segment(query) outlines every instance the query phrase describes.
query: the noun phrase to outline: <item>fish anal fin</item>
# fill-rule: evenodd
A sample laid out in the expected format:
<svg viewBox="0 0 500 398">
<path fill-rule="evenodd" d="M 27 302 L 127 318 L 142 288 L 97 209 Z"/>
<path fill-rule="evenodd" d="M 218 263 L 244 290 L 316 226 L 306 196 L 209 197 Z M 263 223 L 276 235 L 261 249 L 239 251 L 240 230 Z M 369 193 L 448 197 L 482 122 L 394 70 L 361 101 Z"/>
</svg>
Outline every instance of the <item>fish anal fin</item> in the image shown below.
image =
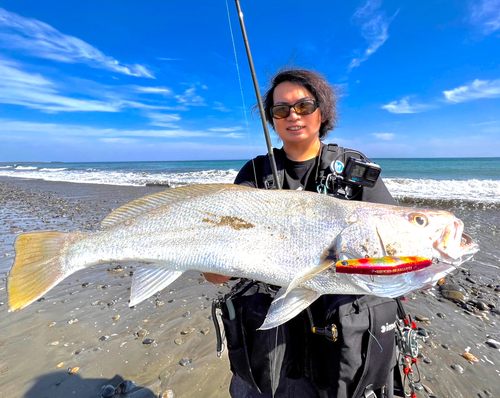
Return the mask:
<svg viewBox="0 0 500 398">
<path fill-rule="evenodd" d="M 401 257 L 388 257 L 353 259 L 343 260 L 336 263 L 335 268 L 337 273 L 374 275 L 385 275 L 389 276 L 413 272 L 426 268 L 432 264 L 432 260 L 426 258 L 413 256 Z"/>
<path fill-rule="evenodd" d="M 182 275 L 183 271 L 170 270 L 160 266 L 148 265 L 146 266 L 142 266 L 137 269 L 133 276 L 130 301 L 129 306 L 134 306 L 145 300 L 157 292 L 162 290 L 173 282 Z"/>
<path fill-rule="evenodd" d="M 296 288 L 285 295 L 284 289 L 280 289 L 277 295 L 271 304 L 265 319 L 259 330 L 267 330 L 278 326 L 288 321 L 305 309 L 320 297 L 320 293 L 309 289 L 301 288 Z"/>
<path fill-rule="evenodd" d="M 86 236 L 85 234 L 77 233 L 51 232 L 37 232 L 18 236 L 14 245 L 16 254 L 15 261 L 8 275 L 7 284 L 9 311 L 20 310 L 39 298 L 66 277 L 84 267 L 74 266 L 70 268 L 63 261 L 62 257 L 68 246 Z"/>
<path fill-rule="evenodd" d="M 134 218 L 144 213 L 159 209 L 163 206 L 167 206 L 179 202 L 194 198 L 201 197 L 227 190 L 242 190 L 251 188 L 230 184 L 202 184 L 176 188 L 160 192 L 137 199 L 114 210 L 102 220 L 100 224 L 101 228 L 106 229 L 110 228 L 119 224 L 128 222 L 131 224 Z"/>
</svg>

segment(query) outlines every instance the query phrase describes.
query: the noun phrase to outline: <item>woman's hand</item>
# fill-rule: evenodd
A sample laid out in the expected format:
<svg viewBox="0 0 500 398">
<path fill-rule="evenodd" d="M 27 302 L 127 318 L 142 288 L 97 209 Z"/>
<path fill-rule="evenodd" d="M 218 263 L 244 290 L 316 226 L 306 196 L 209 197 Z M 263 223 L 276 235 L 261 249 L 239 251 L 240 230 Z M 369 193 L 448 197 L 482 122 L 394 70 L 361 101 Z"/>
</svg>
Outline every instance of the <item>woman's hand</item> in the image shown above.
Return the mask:
<svg viewBox="0 0 500 398">
<path fill-rule="evenodd" d="M 204 273 L 204 276 L 207 281 L 213 283 L 225 283 L 230 280 L 231 277 L 226 276 L 213 273 Z"/>
</svg>

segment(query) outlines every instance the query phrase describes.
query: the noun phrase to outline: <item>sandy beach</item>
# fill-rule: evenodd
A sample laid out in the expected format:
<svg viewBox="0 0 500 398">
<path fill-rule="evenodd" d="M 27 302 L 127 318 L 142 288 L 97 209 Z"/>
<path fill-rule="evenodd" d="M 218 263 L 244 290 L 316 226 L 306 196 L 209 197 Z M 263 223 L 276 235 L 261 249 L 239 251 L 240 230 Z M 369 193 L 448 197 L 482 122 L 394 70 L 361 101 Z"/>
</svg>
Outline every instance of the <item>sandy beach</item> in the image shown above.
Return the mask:
<svg viewBox="0 0 500 398">
<path fill-rule="evenodd" d="M 100 397 L 101 388 L 107 385 L 117 386 L 123 380 L 132 380 L 136 385 L 126 397 L 228 397 L 228 387 L 231 374 L 226 352 L 218 359 L 215 350 L 215 334 L 211 316 L 211 300 L 229 291 L 229 287 L 207 283 L 198 272 L 187 273 L 161 292 L 132 309 L 128 305 L 131 275 L 139 264 L 109 264 L 75 273 L 51 290 L 39 301 L 16 313 L 8 313 L 5 280 L 13 261 L 15 236 L 25 232 L 50 230 L 67 231 L 75 229 L 94 231 L 103 217 L 118 206 L 164 188 L 80 184 L 17 179 L 5 177 L 0 179 L 0 335 L 0 396 L 34 398 Z M 482 209 L 465 208 L 452 210 L 466 223 L 466 229 L 481 246 L 481 252 L 442 286 L 409 294 L 405 306 L 417 319 L 420 349 L 419 367 L 421 374 L 419 397 L 500 397 L 500 283 L 498 277 L 499 265 L 500 211 L 496 208 Z M 79 367 L 73 375 L 67 371 Z M 466 352 L 474 357 L 464 358 Z"/>
</svg>

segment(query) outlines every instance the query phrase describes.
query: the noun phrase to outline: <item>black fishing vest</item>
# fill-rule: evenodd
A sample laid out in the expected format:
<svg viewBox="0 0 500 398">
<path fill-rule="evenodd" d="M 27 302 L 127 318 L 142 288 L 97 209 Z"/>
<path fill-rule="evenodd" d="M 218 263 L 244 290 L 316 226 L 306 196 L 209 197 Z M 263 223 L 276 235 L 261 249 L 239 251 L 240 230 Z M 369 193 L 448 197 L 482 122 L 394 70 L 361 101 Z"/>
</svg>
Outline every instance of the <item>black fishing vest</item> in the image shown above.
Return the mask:
<svg viewBox="0 0 500 398">
<path fill-rule="evenodd" d="M 319 159 L 319 163 L 317 166 L 315 179 L 318 192 L 324 193 L 339 199 L 346 199 L 341 190 L 338 191 L 332 178 L 332 174 L 331 165 L 335 160 L 339 160 L 346 164 L 346 155 L 344 152 L 344 148 L 340 147 L 336 144 L 321 144 Z M 258 188 L 265 189 L 275 189 L 276 187 L 268 155 L 261 155 L 255 159 L 256 177 Z M 278 173 L 278 177 L 282 187 L 284 180 L 284 170 L 285 166 L 283 157 L 285 156 L 283 149 L 273 148 L 273 151 Z M 352 187 L 355 197 L 359 197 L 363 187 Z"/>
</svg>

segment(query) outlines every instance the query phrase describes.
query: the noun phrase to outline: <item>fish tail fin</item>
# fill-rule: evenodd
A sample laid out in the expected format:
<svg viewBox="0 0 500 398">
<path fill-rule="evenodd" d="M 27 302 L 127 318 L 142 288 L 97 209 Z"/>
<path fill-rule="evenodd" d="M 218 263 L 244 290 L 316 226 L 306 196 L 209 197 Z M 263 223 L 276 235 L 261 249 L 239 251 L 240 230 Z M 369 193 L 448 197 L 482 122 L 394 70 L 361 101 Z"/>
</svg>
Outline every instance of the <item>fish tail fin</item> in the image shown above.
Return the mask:
<svg viewBox="0 0 500 398">
<path fill-rule="evenodd" d="M 16 257 L 7 280 L 7 284 L 9 311 L 20 310 L 40 297 L 67 276 L 84 267 L 77 267 L 69 268 L 63 260 L 63 255 L 71 244 L 83 238 L 85 234 L 73 232 L 69 233 L 57 232 L 37 232 L 18 236 L 15 242 Z"/>
</svg>

